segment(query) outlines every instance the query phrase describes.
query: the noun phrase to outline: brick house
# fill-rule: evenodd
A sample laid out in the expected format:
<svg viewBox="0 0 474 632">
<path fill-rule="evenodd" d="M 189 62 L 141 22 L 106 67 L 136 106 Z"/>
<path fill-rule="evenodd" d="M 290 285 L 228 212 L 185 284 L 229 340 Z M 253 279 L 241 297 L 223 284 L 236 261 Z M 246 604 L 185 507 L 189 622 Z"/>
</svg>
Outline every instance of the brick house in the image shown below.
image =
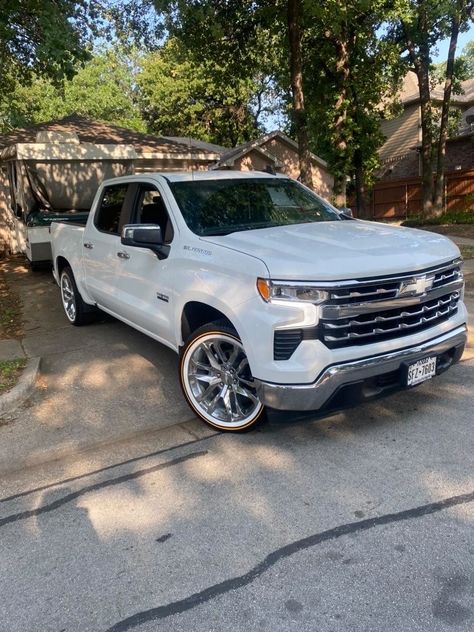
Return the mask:
<svg viewBox="0 0 474 632">
<path fill-rule="evenodd" d="M 418 81 L 415 72 L 408 72 L 404 79 L 401 91 L 398 97 L 402 106 L 402 113 L 396 118 L 382 122 L 382 131 L 386 139 L 379 152 L 381 163 L 378 181 L 372 190 L 371 213 L 376 218 L 401 218 L 420 213 L 422 204 L 420 151 L 421 145 L 421 119 Z M 471 208 L 474 190 L 474 78 L 460 83 L 464 93 L 452 96 L 451 105 L 459 109 L 460 119 L 458 134 L 447 141 L 445 164 L 445 209 L 450 210 L 466 210 Z M 440 105 L 443 98 L 443 88 L 439 86 L 432 90 L 433 103 Z"/>
</svg>

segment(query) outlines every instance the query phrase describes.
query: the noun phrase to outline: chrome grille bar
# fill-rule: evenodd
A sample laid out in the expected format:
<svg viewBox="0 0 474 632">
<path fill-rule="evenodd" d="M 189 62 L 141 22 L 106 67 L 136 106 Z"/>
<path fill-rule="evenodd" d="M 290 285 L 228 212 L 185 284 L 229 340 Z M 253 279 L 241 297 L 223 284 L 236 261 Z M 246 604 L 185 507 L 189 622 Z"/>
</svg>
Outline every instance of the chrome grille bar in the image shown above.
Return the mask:
<svg viewBox="0 0 474 632">
<path fill-rule="evenodd" d="M 439 268 L 393 278 L 374 280 L 370 279 L 364 284 L 360 282 L 342 287 L 337 286 L 329 291 L 329 301 L 320 307 L 319 337 L 326 345 L 332 348 L 356 344 L 369 344 L 378 340 L 401 336 L 433 326 L 453 316 L 457 311 L 463 285 L 463 276 L 458 261 Z"/>
<path fill-rule="evenodd" d="M 356 339 L 373 337 L 382 334 L 389 334 L 411 329 L 418 327 L 421 325 L 432 322 L 457 311 L 457 304 L 449 305 L 446 308 L 437 310 L 435 313 L 429 316 L 423 316 L 413 323 L 399 322 L 395 327 L 385 328 L 374 327 L 371 331 L 364 333 L 355 332 L 351 331 L 341 336 L 336 336 L 324 335 L 324 340 L 330 342 L 341 342 Z"/>
<path fill-rule="evenodd" d="M 369 320 L 360 320 L 354 319 L 347 323 L 338 324 L 336 323 L 322 323 L 325 329 L 342 329 L 347 328 L 350 326 L 366 326 L 379 323 L 392 321 L 424 314 L 443 307 L 450 304 L 453 300 L 457 300 L 460 294 L 456 293 L 444 298 L 439 299 L 435 305 L 422 305 L 421 308 L 414 311 L 401 311 L 399 314 L 398 310 L 394 310 L 395 314 L 396 315 L 388 316 L 377 315 L 376 317 Z"/>
<path fill-rule="evenodd" d="M 422 295 L 416 296 L 401 297 L 385 300 L 371 301 L 367 301 L 359 303 L 335 304 L 326 304 L 321 307 L 321 318 L 325 320 L 335 320 L 366 314 L 375 313 L 392 309 L 422 304 L 428 300 L 438 298 L 454 291 L 460 291 L 463 286 L 462 278 L 451 282 L 445 285 L 434 289 Z"/>
</svg>

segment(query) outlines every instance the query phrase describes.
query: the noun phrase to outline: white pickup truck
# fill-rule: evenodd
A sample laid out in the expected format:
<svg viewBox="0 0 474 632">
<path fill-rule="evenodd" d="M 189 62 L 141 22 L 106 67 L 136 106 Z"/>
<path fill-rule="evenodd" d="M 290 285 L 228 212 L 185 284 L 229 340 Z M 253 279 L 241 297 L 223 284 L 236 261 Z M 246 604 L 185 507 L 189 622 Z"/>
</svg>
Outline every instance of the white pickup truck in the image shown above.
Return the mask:
<svg viewBox="0 0 474 632">
<path fill-rule="evenodd" d="M 459 250 L 450 240 L 437 234 L 356 220 L 340 212 L 305 187 L 287 177 L 248 172 L 216 171 L 136 175 L 108 180 L 99 189 L 85 226 L 57 223 L 51 226 L 54 275 L 59 285 L 66 316 L 74 326 L 90 321 L 98 307 L 179 353 L 179 377 L 185 397 L 194 412 L 207 423 L 222 430 L 238 431 L 252 427 L 262 416 L 266 407 L 283 410 L 332 410 L 404 387 L 411 387 L 445 371 L 461 357 L 465 345 L 467 314 L 463 299 L 463 280 Z"/>
</svg>

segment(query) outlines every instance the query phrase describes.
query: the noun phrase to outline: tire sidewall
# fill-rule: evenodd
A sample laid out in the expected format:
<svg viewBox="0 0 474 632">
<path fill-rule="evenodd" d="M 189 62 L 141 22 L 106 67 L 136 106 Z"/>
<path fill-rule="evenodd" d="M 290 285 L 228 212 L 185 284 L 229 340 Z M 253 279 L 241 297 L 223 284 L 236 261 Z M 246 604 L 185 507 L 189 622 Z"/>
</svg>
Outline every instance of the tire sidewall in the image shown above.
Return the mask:
<svg viewBox="0 0 474 632">
<path fill-rule="evenodd" d="M 64 312 L 68 320 L 71 324 L 75 325 L 78 319 L 78 308 L 79 310 L 78 292 L 77 288 L 72 271 L 69 267 L 65 267 L 61 273 L 60 278 L 60 284 L 61 300 Z M 71 319 L 67 312 L 65 308 L 63 296 L 63 288 L 62 286 L 64 277 L 68 278 L 70 285 L 74 294 L 75 308 L 75 318 Z"/>
</svg>

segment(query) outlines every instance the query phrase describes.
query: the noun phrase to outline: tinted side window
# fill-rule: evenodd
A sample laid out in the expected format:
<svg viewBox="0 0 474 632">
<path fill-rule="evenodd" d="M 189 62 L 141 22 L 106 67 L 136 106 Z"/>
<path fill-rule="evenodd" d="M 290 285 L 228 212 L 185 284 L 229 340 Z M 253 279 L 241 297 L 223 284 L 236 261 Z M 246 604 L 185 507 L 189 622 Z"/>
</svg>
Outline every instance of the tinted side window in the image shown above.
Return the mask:
<svg viewBox="0 0 474 632">
<path fill-rule="evenodd" d="M 137 201 L 136 210 L 135 223 L 142 224 L 158 224 L 161 228 L 163 239 L 165 243 L 170 243 L 173 238 L 173 228 L 164 202 L 159 192 L 151 186 L 147 185 L 142 185 L 139 190 Z"/>
<path fill-rule="evenodd" d="M 121 214 L 128 188 L 128 184 L 110 185 L 104 189 L 101 202 L 100 207 L 96 216 L 95 225 L 99 230 L 113 234 L 119 234 L 119 226 Z"/>
</svg>

